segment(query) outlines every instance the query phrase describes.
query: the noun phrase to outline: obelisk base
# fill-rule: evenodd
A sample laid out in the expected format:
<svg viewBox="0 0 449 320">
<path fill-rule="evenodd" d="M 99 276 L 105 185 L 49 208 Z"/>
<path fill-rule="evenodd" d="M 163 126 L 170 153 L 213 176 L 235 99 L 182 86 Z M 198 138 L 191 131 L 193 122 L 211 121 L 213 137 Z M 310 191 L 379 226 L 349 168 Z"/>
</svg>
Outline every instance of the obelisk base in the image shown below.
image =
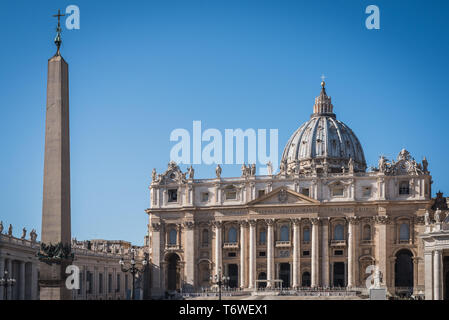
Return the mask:
<svg viewBox="0 0 449 320">
<path fill-rule="evenodd" d="M 67 260 L 59 264 L 54 263 L 50 265 L 41 261 L 40 268 L 40 277 L 39 281 L 40 291 L 40 300 L 72 300 L 72 290 L 67 289 L 66 285 L 65 280 L 69 275 L 64 273 L 67 266 L 71 264 L 71 261 Z"/>
</svg>

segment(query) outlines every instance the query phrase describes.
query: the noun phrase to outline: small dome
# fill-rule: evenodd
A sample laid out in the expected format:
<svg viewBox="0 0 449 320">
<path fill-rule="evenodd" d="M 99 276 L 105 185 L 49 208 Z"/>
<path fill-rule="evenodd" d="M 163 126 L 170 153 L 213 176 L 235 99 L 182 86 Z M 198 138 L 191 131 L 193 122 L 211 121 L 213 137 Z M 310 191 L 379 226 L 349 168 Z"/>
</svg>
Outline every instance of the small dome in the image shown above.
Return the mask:
<svg viewBox="0 0 449 320">
<path fill-rule="evenodd" d="M 303 124 L 291 137 L 285 147 L 281 161 L 281 171 L 284 167 L 287 172 L 297 171 L 302 172 L 312 171 L 314 166 L 318 172 L 341 172 L 344 170 L 351 170 L 358 172 L 366 170 L 366 163 L 362 147 L 358 139 L 351 129 L 342 122 L 336 119 L 330 97 L 327 96 L 323 80 L 321 94 L 315 99 L 314 110 L 310 120 Z"/>
</svg>

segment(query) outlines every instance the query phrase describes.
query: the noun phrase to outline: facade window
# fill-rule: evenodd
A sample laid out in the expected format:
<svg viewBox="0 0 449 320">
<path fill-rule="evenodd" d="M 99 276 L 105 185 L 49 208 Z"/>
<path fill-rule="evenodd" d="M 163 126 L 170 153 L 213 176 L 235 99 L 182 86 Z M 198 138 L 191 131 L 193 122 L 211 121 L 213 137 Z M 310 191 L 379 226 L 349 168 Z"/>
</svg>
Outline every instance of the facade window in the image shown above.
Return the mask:
<svg viewBox="0 0 449 320">
<path fill-rule="evenodd" d="M 120 279 L 121 281 L 120 276 L 120 274 L 117 274 L 116 283 L 116 292 L 119 292 L 120 290 Z"/>
<path fill-rule="evenodd" d="M 177 189 L 169 189 L 168 192 L 168 202 L 177 202 Z"/>
<path fill-rule="evenodd" d="M 289 241 L 289 227 L 285 225 L 283 225 L 280 229 L 280 241 Z"/>
<path fill-rule="evenodd" d="M 128 275 L 125 275 L 125 291 L 128 291 Z"/>
<path fill-rule="evenodd" d="M 177 231 L 173 228 L 172 228 L 169 233 L 169 244 L 172 245 L 176 245 L 177 243 Z"/>
<path fill-rule="evenodd" d="M 336 187 L 332 188 L 332 195 L 336 197 L 340 197 L 344 196 L 344 187 L 342 186 L 334 186 Z"/>
<path fill-rule="evenodd" d="M 308 188 L 302 188 L 301 190 L 301 194 L 302 194 L 309 197 L 310 195 L 310 189 Z"/>
<path fill-rule="evenodd" d="M 227 187 L 225 191 L 225 199 L 228 200 L 236 200 L 237 198 L 237 192 L 235 188 L 233 187 Z"/>
<path fill-rule="evenodd" d="M 84 276 L 83 278 L 83 273 L 81 270 L 79 273 L 79 285 L 78 294 L 80 295 L 82 294 L 83 286 Z"/>
<path fill-rule="evenodd" d="M 306 242 L 310 242 L 310 229 L 307 227 L 303 229 L 303 241 Z"/>
<path fill-rule="evenodd" d="M 112 293 L 112 289 L 113 283 L 112 278 L 112 274 L 108 274 L 108 293 Z"/>
<path fill-rule="evenodd" d="M 404 182 L 400 182 L 399 189 L 399 194 L 402 195 L 408 195 L 410 191 L 409 188 L 409 182 L 407 181 L 402 181 Z"/>
<path fill-rule="evenodd" d="M 209 193 L 207 192 L 205 192 L 201 194 L 201 201 L 204 202 L 208 202 L 209 200 Z"/>
<path fill-rule="evenodd" d="M 207 229 L 204 229 L 202 233 L 202 245 L 203 247 L 207 247 L 209 242 L 209 233 Z"/>
<path fill-rule="evenodd" d="M 366 225 L 365 224 L 363 228 L 363 232 L 362 239 L 365 240 L 371 240 L 371 226 L 367 224 Z"/>
<path fill-rule="evenodd" d="M 337 224 L 334 229 L 334 240 L 344 240 L 344 226 L 341 224 Z"/>
<path fill-rule="evenodd" d="M 93 288 L 92 273 L 88 271 L 87 271 L 86 275 L 86 279 L 87 293 L 90 294 L 91 294 L 93 290 L 92 290 Z"/>
<path fill-rule="evenodd" d="M 259 253 L 259 257 L 265 257 L 266 256 L 266 252 L 264 251 L 260 251 Z"/>
<path fill-rule="evenodd" d="M 259 198 L 265 195 L 265 190 L 258 190 L 258 196 Z"/>
<path fill-rule="evenodd" d="M 335 250 L 334 253 L 335 256 L 342 256 L 343 254 L 343 250 Z"/>
<path fill-rule="evenodd" d="M 363 187 L 363 191 L 362 195 L 365 197 L 367 197 L 371 196 L 371 187 Z"/>
<path fill-rule="evenodd" d="M 407 223 L 402 223 L 400 226 L 400 241 L 409 241 L 410 237 L 409 226 Z"/>
<path fill-rule="evenodd" d="M 303 256 L 309 256 L 310 254 L 309 250 L 305 250 L 304 252 L 303 250 Z"/>
<path fill-rule="evenodd" d="M 99 273 L 98 283 L 99 287 L 99 294 L 102 294 L 103 292 L 103 274 L 101 273 Z"/>
<path fill-rule="evenodd" d="M 237 232 L 236 228 L 232 227 L 231 227 L 228 232 L 228 242 L 232 243 L 236 243 L 237 241 Z"/>
<path fill-rule="evenodd" d="M 236 257 L 236 252 L 229 252 L 228 255 L 228 257 Z"/>
<path fill-rule="evenodd" d="M 259 239 L 259 244 L 263 244 L 262 245 L 266 244 L 266 231 L 264 228 L 261 232 L 260 230 Z"/>
</svg>

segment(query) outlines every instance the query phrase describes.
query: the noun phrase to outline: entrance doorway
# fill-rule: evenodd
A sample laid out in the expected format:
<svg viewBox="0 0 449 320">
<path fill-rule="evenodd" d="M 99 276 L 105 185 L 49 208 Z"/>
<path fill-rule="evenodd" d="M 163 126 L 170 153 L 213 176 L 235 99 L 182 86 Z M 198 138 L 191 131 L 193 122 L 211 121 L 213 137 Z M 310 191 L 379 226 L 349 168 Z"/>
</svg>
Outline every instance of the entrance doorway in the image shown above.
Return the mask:
<svg viewBox="0 0 449 320">
<path fill-rule="evenodd" d="M 238 287 L 238 265 L 236 264 L 229 264 L 228 267 L 228 275 L 230 279 L 229 280 L 228 285 L 230 288 L 234 288 Z"/>
<path fill-rule="evenodd" d="M 311 279 L 310 272 L 307 272 L 307 271 L 302 274 L 301 285 L 303 287 L 310 287 L 311 285 Z"/>
<path fill-rule="evenodd" d="M 266 280 L 267 278 L 267 276 L 265 272 L 260 272 L 258 276 L 258 280 Z M 261 281 L 263 282 L 257 282 L 257 288 L 266 288 L 267 284 L 266 281 Z"/>
<path fill-rule="evenodd" d="M 444 293 L 443 299 L 445 300 L 449 300 L 449 256 L 445 256 L 443 260 L 443 276 L 444 282 L 443 284 L 444 288 L 443 295 Z"/>
<path fill-rule="evenodd" d="M 395 282 L 396 292 L 399 294 L 413 294 L 413 263 L 412 259 L 413 255 L 411 251 L 407 249 L 403 249 L 398 251 L 396 255 L 395 270 Z"/>
<path fill-rule="evenodd" d="M 172 253 L 166 259 L 168 263 L 167 270 L 167 290 L 170 291 L 174 291 L 180 289 L 180 280 L 178 267 L 178 263 L 180 259 L 178 255 L 174 253 Z"/>
<path fill-rule="evenodd" d="M 343 262 L 335 262 L 333 265 L 333 286 L 336 287 L 345 287 L 345 263 Z"/>
<path fill-rule="evenodd" d="M 282 286 L 283 288 L 287 288 L 290 287 L 290 264 L 288 263 L 281 263 L 280 266 L 279 273 L 279 277 L 283 282 L 282 281 Z"/>
</svg>

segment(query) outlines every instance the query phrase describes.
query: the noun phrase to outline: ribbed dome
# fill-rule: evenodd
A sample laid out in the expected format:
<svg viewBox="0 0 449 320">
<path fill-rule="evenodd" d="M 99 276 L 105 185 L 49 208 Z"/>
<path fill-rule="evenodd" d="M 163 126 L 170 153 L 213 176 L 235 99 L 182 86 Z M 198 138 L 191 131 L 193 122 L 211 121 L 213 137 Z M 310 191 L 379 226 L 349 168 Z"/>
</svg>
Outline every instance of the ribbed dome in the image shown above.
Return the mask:
<svg viewBox="0 0 449 320">
<path fill-rule="evenodd" d="M 330 97 L 326 96 L 325 85 L 323 80 L 321 94 L 315 99 L 314 112 L 311 116 L 311 119 L 302 125 L 291 137 L 285 147 L 281 161 L 281 171 L 286 169 L 289 173 L 294 171 L 305 172 L 313 171 L 314 166 L 318 172 L 328 171 L 326 172 L 358 171 L 366 171 L 366 163 L 363 150 L 358 139 L 351 129 L 342 122 L 336 119 Z"/>
</svg>

